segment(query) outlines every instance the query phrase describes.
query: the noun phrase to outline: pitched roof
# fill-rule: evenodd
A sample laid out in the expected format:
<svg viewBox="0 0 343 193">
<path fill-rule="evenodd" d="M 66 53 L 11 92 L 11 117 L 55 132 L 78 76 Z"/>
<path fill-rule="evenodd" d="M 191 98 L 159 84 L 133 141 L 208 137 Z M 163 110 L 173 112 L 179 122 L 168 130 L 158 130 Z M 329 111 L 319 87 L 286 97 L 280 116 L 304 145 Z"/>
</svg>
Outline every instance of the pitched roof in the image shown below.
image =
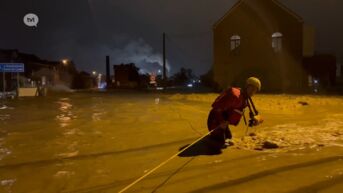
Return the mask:
<svg viewBox="0 0 343 193">
<path fill-rule="evenodd" d="M 216 28 L 217 24 L 218 25 L 229 15 L 246 0 L 238 0 L 225 14 L 225 15 L 218 20 L 213 26 L 213 28 Z M 277 0 L 270 0 L 273 2 L 278 6 L 298 20 L 298 21 L 303 22 L 302 16 L 301 18 L 297 13 L 296 13 L 281 3 Z"/>
<path fill-rule="evenodd" d="M 225 14 L 224 16 L 223 16 L 216 22 L 215 23 L 213 26 L 214 29 L 218 24 L 219 24 L 231 13 L 232 13 L 233 10 L 240 6 L 240 4 L 244 1 L 242 0 L 238 0 Z"/>
<path fill-rule="evenodd" d="M 299 21 L 301 21 L 302 23 L 303 19 L 303 18 L 297 14 L 297 13 L 293 11 L 289 8 L 277 0 L 272 0 L 274 3 L 286 11 L 295 18 Z"/>
</svg>

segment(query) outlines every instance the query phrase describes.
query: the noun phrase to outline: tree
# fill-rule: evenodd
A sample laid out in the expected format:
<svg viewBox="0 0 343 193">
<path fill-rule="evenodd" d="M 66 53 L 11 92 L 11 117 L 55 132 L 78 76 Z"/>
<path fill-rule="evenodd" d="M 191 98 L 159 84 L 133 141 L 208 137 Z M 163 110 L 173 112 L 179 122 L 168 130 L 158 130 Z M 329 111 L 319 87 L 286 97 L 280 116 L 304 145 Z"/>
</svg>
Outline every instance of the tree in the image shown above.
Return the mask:
<svg viewBox="0 0 343 193">
<path fill-rule="evenodd" d="M 201 81 L 203 86 L 209 87 L 210 88 L 214 90 L 215 91 L 220 91 L 219 86 L 214 80 L 213 68 L 212 70 L 212 68 L 205 74 L 200 76 Z"/>
<path fill-rule="evenodd" d="M 179 72 L 175 73 L 171 78 L 172 79 L 174 84 L 177 85 L 184 85 L 190 82 L 191 82 L 192 78 L 193 80 L 195 76 L 193 73 L 191 69 L 181 68 Z"/>
</svg>

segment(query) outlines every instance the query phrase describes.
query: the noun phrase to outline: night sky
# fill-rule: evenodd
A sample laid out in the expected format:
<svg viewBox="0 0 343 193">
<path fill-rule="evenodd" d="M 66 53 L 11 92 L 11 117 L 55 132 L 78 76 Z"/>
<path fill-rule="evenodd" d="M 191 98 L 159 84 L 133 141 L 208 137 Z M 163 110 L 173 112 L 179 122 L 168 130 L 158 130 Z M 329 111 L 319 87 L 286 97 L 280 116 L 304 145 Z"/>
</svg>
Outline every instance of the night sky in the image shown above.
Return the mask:
<svg viewBox="0 0 343 193">
<path fill-rule="evenodd" d="M 162 39 L 162 33 L 167 32 L 167 59 L 172 75 L 182 67 L 191 68 L 198 75 L 203 74 L 208 71 L 212 64 L 212 25 L 229 10 L 236 0 L 92 0 L 0 0 L 0 15 L 2 22 L 0 33 L 0 49 L 18 49 L 22 52 L 35 54 L 43 59 L 58 60 L 65 58 L 73 59 L 79 70 L 105 72 L 105 55 L 111 55 L 111 64 L 134 62 L 144 72 L 150 72 L 161 67 Z M 316 29 L 316 51 L 337 54 L 339 61 L 343 59 L 342 39 L 343 29 L 343 0 L 279 0 L 285 5 L 300 15 L 307 24 L 313 25 Z M 37 28 L 27 27 L 23 22 L 24 15 L 30 12 L 36 13 L 40 20 Z"/>
</svg>

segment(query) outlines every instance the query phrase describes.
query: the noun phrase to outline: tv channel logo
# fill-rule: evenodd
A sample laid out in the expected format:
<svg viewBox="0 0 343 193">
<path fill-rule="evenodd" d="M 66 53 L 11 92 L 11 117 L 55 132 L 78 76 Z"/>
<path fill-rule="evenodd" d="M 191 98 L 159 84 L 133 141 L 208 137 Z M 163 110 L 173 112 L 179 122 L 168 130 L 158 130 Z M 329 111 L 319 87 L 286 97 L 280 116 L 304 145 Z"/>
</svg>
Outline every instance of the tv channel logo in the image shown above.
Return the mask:
<svg viewBox="0 0 343 193">
<path fill-rule="evenodd" d="M 30 27 L 37 27 L 37 25 L 39 21 L 39 19 L 37 15 L 33 13 L 29 13 L 25 15 L 23 19 L 23 20 L 25 24 L 26 25 Z"/>
</svg>

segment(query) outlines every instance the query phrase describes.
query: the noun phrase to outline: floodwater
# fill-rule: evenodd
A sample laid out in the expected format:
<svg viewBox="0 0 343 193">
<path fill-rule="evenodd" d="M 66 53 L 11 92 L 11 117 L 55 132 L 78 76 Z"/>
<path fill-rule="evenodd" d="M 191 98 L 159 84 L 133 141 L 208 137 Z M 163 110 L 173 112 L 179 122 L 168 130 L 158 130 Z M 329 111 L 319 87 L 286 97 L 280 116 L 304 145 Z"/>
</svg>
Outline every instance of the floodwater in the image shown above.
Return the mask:
<svg viewBox="0 0 343 193">
<path fill-rule="evenodd" d="M 0 108 L 0 193 L 107 192 L 117 192 L 174 154 L 181 148 L 207 133 L 206 120 L 211 103 L 217 94 L 176 94 L 138 93 L 129 93 L 77 93 L 63 94 L 42 98 L 23 98 L 1 102 Z M 248 130 L 255 135 L 245 135 L 245 126 L 243 122 L 237 127 L 231 127 L 234 137 L 234 145 L 215 155 L 207 155 L 198 149 L 188 155 L 177 157 L 131 188 L 126 192 L 300 192 L 343 192 L 343 97 L 272 95 L 259 95 L 255 97 L 255 104 L 266 121 L 262 126 Z M 263 149 L 260 145 L 267 141 L 278 145 L 276 149 Z"/>
</svg>

